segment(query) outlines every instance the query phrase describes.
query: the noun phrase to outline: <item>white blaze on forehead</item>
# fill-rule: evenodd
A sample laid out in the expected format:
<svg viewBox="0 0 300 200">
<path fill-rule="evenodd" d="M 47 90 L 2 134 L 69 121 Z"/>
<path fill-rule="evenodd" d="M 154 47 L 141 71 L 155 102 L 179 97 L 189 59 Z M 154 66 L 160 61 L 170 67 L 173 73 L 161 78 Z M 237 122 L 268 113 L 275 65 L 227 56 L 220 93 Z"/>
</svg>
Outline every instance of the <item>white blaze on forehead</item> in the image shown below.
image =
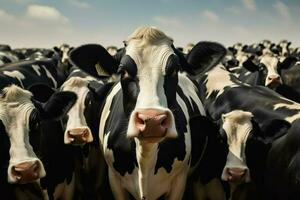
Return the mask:
<svg viewBox="0 0 300 200">
<path fill-rule="evenodd" d="M 263 56 L 262 57 L 260 61 L 260 63 L 262 63 L 266 66 L 267 72 L 267 79 L 268 77 L 273 76 L 279 76 L 277 69 L 278 60 L 279 59 L 271 55 L 268 54 Z M 265 85 L 267 85 L 267 80 L 266 78 L 266 82 Z"/>
<path fill-rule="evenodd" d="M 225 87 L 229 87 L 233 88 L 234 87 L 238 87 L 238 85 L 231 81 L 230 78 L 230 72 L 229 72 L 225 69 L 224 69 L 222 65 L 219 65 L 215 67 L 207 73 L 206 84 L 205 83 L 207 91 L 206 92 L 206 98 L 208 99 L 213 92 L 216 91 L 218 92 L 217 97 L 223 93 Z"/>
<path fill-rule="evenodd" d="M 31 93 L 16 86 L 12 85 L 3 89 L 3 93 L 5 93 L 5 97 L 1 97 L 0 101 L 6 106 L 5 121 L 5 126 L 7 134 L 8 134 L 11 146 L 10 147 L 10 158 L 8 172 L 8 181 L 13 182 L 15 181 L 10 172 L 12 167 L 17 164 L 28 161 L 38 161 L 40 166 L 41 166 L 40 177 L 45 176 L 44 168 L 40 160 L 39 160 L 34 152 L 32 147 L 29 142 L 29 119 L 30 115 L 34 108 L 34 106 L 31 101 L 32 94 Z"/>
<path fill-rule="evenodd" d="M 246 169 L 246 182 L 250 181 L 249 170 L 246 163 L 246 158 L 245 151 L 247 139 L 253 127 L 251 122 L 251 118 L 253 117 L 252 113 L 239 110 L 236 110 L 222 115 L 222 120 L 223 122 L 222 127 L 226 134 L 229 151 L 227 157 L 226 163 L 222 175 L 222 179 L 226 180 L 226 169 L 231 168 L 235 168 Z"/>
<path fill-rule="evenodd" d="M 86 121 L 84 114 L 85 106 L 85 100 L 89 90 L 88 88 L 89 80 L 95 80 L 92 78 L 88 77 L 84 78 L 78 77 L 72 77 L 62 85 L 62 91 L 70 91 L 74 92 L 77 96 L 77 100 L 75 104 L 72 107 L 67 114 L 69 117 L 66 126 L 64 137 L 64 142 L 67 144 L 71 142 L 68 138 L 67 132 L 71 129 L 78 128 L 89 128 Z M 91 134 L 87 135 L 89 136 L 88 141 L 92 141 L 94 139 L 93 138 Z"/>
<path fill-rule="evenodd" d="M 252 113 L 239 110 L 236 110 L 222 115 L 222 120 L 223 122 L 222 127 L 225 131 L 227 136 L 227 141 L 229 146 L 229 150 L 237 157 L 243 160 L 245 147 L 248 136 L 252 128 L 251 118 L 253 117 Z"/>
<path fill-rule="evenodd" d="M 168 59 L 170 55 L 175 54 L 171 48 L 168 44 L 154 45 L 148 45 L 150 44 L 144 46 L 143 51 L 138 51 L 132 46 L 128 48 L 127 53 L 135 62 L 137 66 L 137 76 L 139 80 L 140 93 L 139 93 L 136 104 L 136 108 L 148 108 L 167 107 L 167 102 L 163 87 L 164 83 L 165 67 Z"/>
</svg>

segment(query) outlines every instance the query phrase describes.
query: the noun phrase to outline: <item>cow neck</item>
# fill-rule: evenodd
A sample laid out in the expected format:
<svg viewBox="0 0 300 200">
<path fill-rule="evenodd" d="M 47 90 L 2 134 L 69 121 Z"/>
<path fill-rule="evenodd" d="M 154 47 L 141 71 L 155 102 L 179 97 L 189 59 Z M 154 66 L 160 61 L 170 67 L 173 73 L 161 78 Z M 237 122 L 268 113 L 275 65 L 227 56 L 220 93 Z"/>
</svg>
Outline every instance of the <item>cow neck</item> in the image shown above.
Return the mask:
<svg viewBox="0 0 300 200">
<path fill-rule="evenodd" d="M 136 147 L 136 155 L 139 167 L 138 172 L 138 178 L 139 190 L 140 198 L 143 199 L 148 196 L 148 185 L 151 172 L 154 172 L 156 161 L 157 159 L 158 143 L 153 143 L 143 142 L 139 141 L 141 140 L 135 139 Z"/>
</svg>

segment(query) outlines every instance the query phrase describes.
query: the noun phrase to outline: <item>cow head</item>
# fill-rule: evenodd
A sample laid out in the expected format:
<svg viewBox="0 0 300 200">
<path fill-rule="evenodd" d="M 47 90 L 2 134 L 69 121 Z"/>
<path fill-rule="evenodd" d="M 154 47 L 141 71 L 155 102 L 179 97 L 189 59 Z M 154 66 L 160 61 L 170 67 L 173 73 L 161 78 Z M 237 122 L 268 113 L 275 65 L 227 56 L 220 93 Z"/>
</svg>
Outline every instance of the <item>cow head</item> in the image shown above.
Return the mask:
<svg viewBox="0 0 300 200">
<path fill-rule="evenodd" d="M 252 125 L 251 120 L 253 116 L 252 113 L 239 110 L 236 110 L 222 115 L 222 121 L 221 134 L 224 134 L 224 137 L 226 137 L 229 150 L 228 152 L 226 164 L 223 170 L 221 178 L 226 181 L 238 183 L 245 182 L 250 182 L 250 175 L 249 170 L 246 163 L 245 152 L 245 148 L 247 139 L 252 129 Z"/>
<path fill-rule="evenodd" d="M 261 76 L 260 78 L 264 83 L 265 86 L 271 88 L 271 89 L 275 89 L 280 85 L 282 84 L 281 74 L 281 70 L 283 69 L 287 69 L 293 66 L 296 61 L 297 60 L 293 57 L 289 57 L 285 58 L 281 63 L 279 59 L 279 58 L 271 54 L 267 54 L 262 56 L 260 60 L 258 65 L 253 63 L 251 60 L 247 60 L 247 61 L 243 63 L 243 67 L 252 72 L 259 71 Z"/>
<path fill-rule="evenodd" d="M 59 63 L 58 63 L 60 67 L 64 69 L 65 68 L 69 67 L 69 52 L 74 48 L 72 47 L 71 47 L 67 44 L 63 44 L 58 47 L 57 46 L 53 47 L 53 49 L 59 56 Z"/>
<path fill-rule="evenodd" d="M 180 68 L 180 62 L 172 47 L 172 39 L 168 37 L 162 32 L 155 28 L 142 27 L 136 30 L 129 38 L 126 43 L 126 53 L 122 58 L 120 63 L 119 72 L 121 75 L 121 85 L 123 93 L 123 104 L 124 110 L 129 119 L 127 137 L 137 137 L 140 141 L 158 142 L 164 138 L 176 138 L 177 134 L 174 117 L 170 109 L 174 106 L 176 98 L 176 92 L 178 81 L 178 72 Z"/>
<path fill-rule="evenodd" d="M 64 92 L 56 93 L 45 103 L 42 103 L 34 99 L 32 93 L 26 90 L 19 88 L 18 86 L 12 85 L 3 89 L 0 98 L 0 103 L 1 111 L 0 109 L 1 123 L 1 134 L 7 134 L 9 139 L 10 147 L 5 151 L 9 151 L 9 160 L 7 170 L 8 183 L 26 183 L 35 181 L 45 176 L 45 171 L 42 163 L 35 153 L 38 153 L 39 147 L 40 126 L 39 125 L 42 120 L 51 120 L 60 118 L 71 106 L 75 101 L 77 97 L 73 94 Z"/>
<path fill-rule="evenodd" d="M 61 90 L 64 91 L 72 91 L 79 97 L 74 105 L 69 111 L 65 117 L 64 121 L 65 125 L 64 142 L 65 144 L 82 145 L 89 143 L 93 141 L 95 137 L 98 132 L 97 128 L 99 128 L 94 124 L 99 124 L 97 117 L 95 117 L 99 112 L 101 101 L 94 88 L 102 88 L 103 83 L 90 76 L 84 78 L 78 77 L 72 77 L 62 85 Z M 90 85 L 93 84 L 93 87 Z"/>
</svg>

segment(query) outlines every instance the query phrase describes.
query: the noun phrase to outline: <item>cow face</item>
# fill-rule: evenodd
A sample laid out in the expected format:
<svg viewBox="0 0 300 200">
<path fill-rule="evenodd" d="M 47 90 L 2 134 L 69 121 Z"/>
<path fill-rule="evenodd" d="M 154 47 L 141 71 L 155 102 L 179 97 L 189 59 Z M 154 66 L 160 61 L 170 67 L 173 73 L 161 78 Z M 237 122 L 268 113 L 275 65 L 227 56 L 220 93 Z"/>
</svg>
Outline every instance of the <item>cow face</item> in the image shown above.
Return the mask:
<svg viewBox="0 0 300 200">
<path fill-rule="evenodd" d="M 246 164 L 245 152 L 246 142 L 249 135 L 252 129 L 252 125 L 251 120 L 253 116 L 250 112 L 247 112 L 239 110 L 236 110 L 222 115 L 222 126 L 221 133 L 224 132 L 224 135 L 227 139 L 228 146 L 229 150 L 225 167 L 223 168 L 223 172 L 221 178 L 226 181 L 237 183 L 244 182 L 250 182 L 250 175 L 249 170 Z"/>
<path fill-rule="evenodd" d="M 259 71 L 261 76 L 260 79 L 263 79 L 264 83 L 265 86 L 271 88 L 271 89 L 275 89 L 280 85 L 282 84 L 281 71 L 283 69 L 287 69 L 294 65 L 295 61 L 296 61 L 294 57 L 290 57 L 284 58 L 286 59 L 281 62 L 280 62 L 279 58 L 271 54 L 267 54 L 262 56 L 260 60 L 258 65 L 254 64 L 252 61 L 248 60 L 248 61 L 243 63 L 243 66 L 248 70 L 253 72 L 255 71 Z"/>
<path fill-rule="evenodd" d="M 121 75 L 121 83 L 123 94 L 123 102 L 124 110 L 129 119 L 127 134 L 128 137 L 136 137 L 142 140 L 153 142 L 159 141 L 163 138 L 172 138 L 177 137 L 174 118 L 173 114 L 169 108 L 175 103 L 176 97 L 176 90 L 178 82 L 179 59 L 175 54 L 171 46 L 173 41 L 158 29 L 146 29 L 142 28 L 135 31 L 127 43 L 126 54 L 121 60 L 119 71 Z M 149 38 L 143 38 L 144 33 Z M 147 33 L 144 31 L 154 31 Z"/>
<path fill-rule="evenodd" d="M 21 89 L 17 86 L 13 85 L 3 89 L 0 97 L 1 117 L 1 130 L 7 134 L 10 143 L 9 152 L 9 159 L 7 173 L 9 183 L 26 183 L 35 181 L 45 176 L 45 172 L 43 164 L 37 156 L 36 153 L 39 149 L 40 124 L 41 120 L 45 120 L 56 119 L 64 114 L 64 110 L 68 110 L 71 105 L 75 102 L 76 98 L 75 94 L 65 93 L 58 93 L 51 97 L 48 102 L 42 104 L 33 99 L 33 95 L 29 91 Z"/>
<path fill-rule="evenodd" d="M 64 144 L 83 145 L 93 141 L 93 136 L 90 127 L 92 119 L 89 119 L 92 114 L 90 109 L 95 102 L 92 92 L 89 90 L 88 86 L 89 82 L 89 78 L 72 77 L 67 81 L 66 81 L 62 87 L 62 91 L 71 91 L 77 94 L 78 98 L 74 106 L 68 112 L 65 120 L 66 125 L 65 123 Z"/>
</svg>

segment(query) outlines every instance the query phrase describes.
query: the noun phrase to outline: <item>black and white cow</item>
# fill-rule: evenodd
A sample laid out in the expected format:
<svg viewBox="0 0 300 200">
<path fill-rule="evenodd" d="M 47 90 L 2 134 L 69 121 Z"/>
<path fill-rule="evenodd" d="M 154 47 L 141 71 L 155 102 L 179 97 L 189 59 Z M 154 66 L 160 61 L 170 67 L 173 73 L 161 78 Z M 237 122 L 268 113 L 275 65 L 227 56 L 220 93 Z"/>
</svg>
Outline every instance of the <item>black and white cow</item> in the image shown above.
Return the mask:
<svg viewBox="0 0 300 200">
<path fill-rule="evenodd" d="M 0 88 L 3 88 L 8 85 L 13 84 L 19 85 L 23 88 L 27 88 L 31 85 L 35 83 L 43 83 L 53 88 L 57 88 L 63 83 L 66 78 L 65 73 L 56 66 L 56 62 L 52 59 L 45 59 L 41 60 L 36 60 L 22 61 L 15 63 L 11 63 L 7 64 L 0 68 L 0 76 L 1 80 L 0 84 Z"/>
<path fill-rule="evenodd" d="M 243 62 L 243 66 L 249 71 L 255 73 L 244 75 L 241 73 L 242 75 L 238 76 L 238 78 L 252 85 L 263 85 L 272 89 L 276 89 L 278 86 L 282 84 L 281 71 L 284 69 L 288 69 L 294 65 L 296 61 L 296 59 L 292 57 L 288 57 L 286 58 L 282 61 L 276 56 L 272 54 L 267 54 L 260 57 L 259 62 L 260 63 L 256 64 L 250 59 L 245 62 Z"/>
<path fill-rule="evenodd" d="M 41 123 L 49 124 L 51 120 L 57 119 L 63 116 L 76 101 L 76 95 L 70 92 L 58 92 L 53 94 L 47 95 L 47 98 L 38 98 L 26 89 L 31 89 L 33 84 L 41 97 L 45 87 L 39 88 L 38 84 L 48 85 L 48 87 L 57 87 L 62 81 L 62 77 L 59 76 L 60 73 L 51 60 L 44 60 L 42 61 L 24 61 L 12 64 L 6 65 L 0 70 L 2 99 L 1 100 L 1 122 L 3 125 L 3 129 L 1 129 L 1 134 L 7 134 L 9 139 L 7 144 L 2 146 L 7 148 L 1 152 L 11 152 L 7 156 L 5 162 L 1 163 L 1 168 L 5 169 L 7 175 L 4 174 L 9 183 L 24 183 L 36 181 L 45 175 L 45 171 L 44 166 L 41 161 L 36 155 L 44 154 L 43 150 L 39 144 L 40 143 L 39 136 L 44 135 L 40 133 L 42 128 L 40 126 Z M 50 124 L 48 127 L 52 127 Z M 1 173 L 4 171 L 1 169 Z"/>
<path fill-rule="evenodd" d="M 253 115 L 252 128 L 248 125 L 250 134 L 242 140 L 239 144 L 239 148 L 236 148 L 234 155 L 245 155 L 246 163 L 250 173 L 250 179 L 247 178 L 247 169 L 242 175 L 241 170 L 236 174 L 240 174 L 238 178 L 245 177 L 245 181 L 252 179 L 258 186 L 258 188 L 261 193 L 265 192 L 263 188 L 265 187 L 263 179 L 265 176 L 267 181 L 272 178 L 264 175 L 269 172 L 266 170 L 267 159 L 270 154 L 268 152 L 272 144 L 276 144 L 281 145 L 281 139 L 287 132 L 291 123 L 293 127 L 295 122 L 300 116 L 300 104 L 291 101 L 279 95 L 275 92 L 266 88 L 259 86 L 251 86 L 243 83 L 230 73 L 223 67 L 219 65 L 208 72 L 199 79 L 200 92 L 202 101 L 207 112 L 213 120 L 218 120 L 222 118 L 222 114 L 237 110 L 248 112 Z M 287 154 L 281 154 L 285 164 L 294 162 L 288 154 Z M 286 151 L 292 154 L 296 155 L 291 146 Z M 294 181 L 291 186 L 295 186 L 297 182 L 296 177 L 294 177 Z M 274 160 L 267 163 L 271 166 L 275 164 Z M 266 193 L 266 198 L 269 197 L 270 193 Z M 253 125 L 254 120 L 258 125 Z M 289 184 L 285 181 L 282 185 Z M 298 172 L 300 169 L 293 169 Z M 282 191 L 278 191 L 278 194 Z"/>
<path fill-rule="evenodd" d="M 7 134 L 9 139 L 9 144 L 5 144 L 0 147 L 9 147 L 9 149 L 2 150 L 2 152 L 9 152 L 9 160 L 6 160 L 5 163 L 1 163 L 2 169 L 6 167 L 7 179 L 8 183 L 26 183 L 35 181 L 45 176 L 44 166 L 39 158 L 37 158 L 36 153 L 39 149 L 38 139 L 40 130 L 39 123 L 43 120 L 57 119 L 63 115 L 65 110 L 73 104 L 76 99 L 75 95 L 69 92 L 62 92 L 54 94 L 47 102 L 43 104 L 34 99 L 32 93 L 15 85 L 5 87 L 1 91 L 1 134 Z"/>
<path fill-rule="evenodd" d="M 70 74 L 66 82 L 61 87 L 61 91 L 70 91 L 75 93 L 78 97 L 78 98 L 75 104 L 66 115 L 64 122 L 64 143 L 67 145 L 72 145 L 81 152 L 75 159 L 76 168 L 75 173 L 76 184 L 74 189 L 75 189 L 78 198 L 87 199 L 100 199 L 106 196 L 105 187 L 107 172 L 107 168 L 102 151 L 100 148 L 98 132 L 100 119 L 100 110 L 106 93 L 107 93 L 111 86 L 110 84 L 104 85 L 104 82 L 91 76 L 76 67 L 71 67 Z"/>
<path fill-rule="evenodd" d="M 0 66 L 1 66 L 7 63 L 11 63 L 19 61 L 19 58 L 14 52 L 10 51 L 0 51 Z"/>
<path fill-rule="evenodd" d="M 120 79 L 112 88 L 107 96 L 101 112 L 99 135 L 103 148 L 103 152 L 109 167 L 109 179 L 112 190 L 116 199 L 128 199 L 128 192 L 136 199 L 157 199 L 163 195 L 168 199 L 182 199 L 186 181 L 192 166 L 196 164 L 204 147 L 204 142 L 198 141 L 197 138 L 205 138 L 205 132 L 193 132 L 189 122 L 191 118 L 201 115 L 205 115 L 198 93 L 196 85 L 185 73 L 179 72 L 185 68 L 182 64 L 182 55 L 178 57 L 175 52 L 172 44 L 172 40 L 161 31 L 152 27 L 141 27 L 134 31 L 126 42 L 126 52 L 121 58 L 119 69 Z M 103 47 L 102 52 L 98 52 L 100 59 L 98 64 L 105 68 L 114 67 L 115 62 Z M 84 65 L 80 67 L 97 77 L 97 72 L 94 65 Z M 199 118 L 198 125 L 204 123 Z M 107 66 L 104 64 L 112 64 Z"/>
<path fill-rule="evenodd" d="M 69 45 L 64 43 L 58 47 L 57 46 L 53 47 L 53 50 L 57 53 L 58 53 L 60 58 L 59 62 L 59 66 L 61 69 L 68 70 L 71 66 L 69 60 L 69 52 L 74 48 Z"/>
</svg>

